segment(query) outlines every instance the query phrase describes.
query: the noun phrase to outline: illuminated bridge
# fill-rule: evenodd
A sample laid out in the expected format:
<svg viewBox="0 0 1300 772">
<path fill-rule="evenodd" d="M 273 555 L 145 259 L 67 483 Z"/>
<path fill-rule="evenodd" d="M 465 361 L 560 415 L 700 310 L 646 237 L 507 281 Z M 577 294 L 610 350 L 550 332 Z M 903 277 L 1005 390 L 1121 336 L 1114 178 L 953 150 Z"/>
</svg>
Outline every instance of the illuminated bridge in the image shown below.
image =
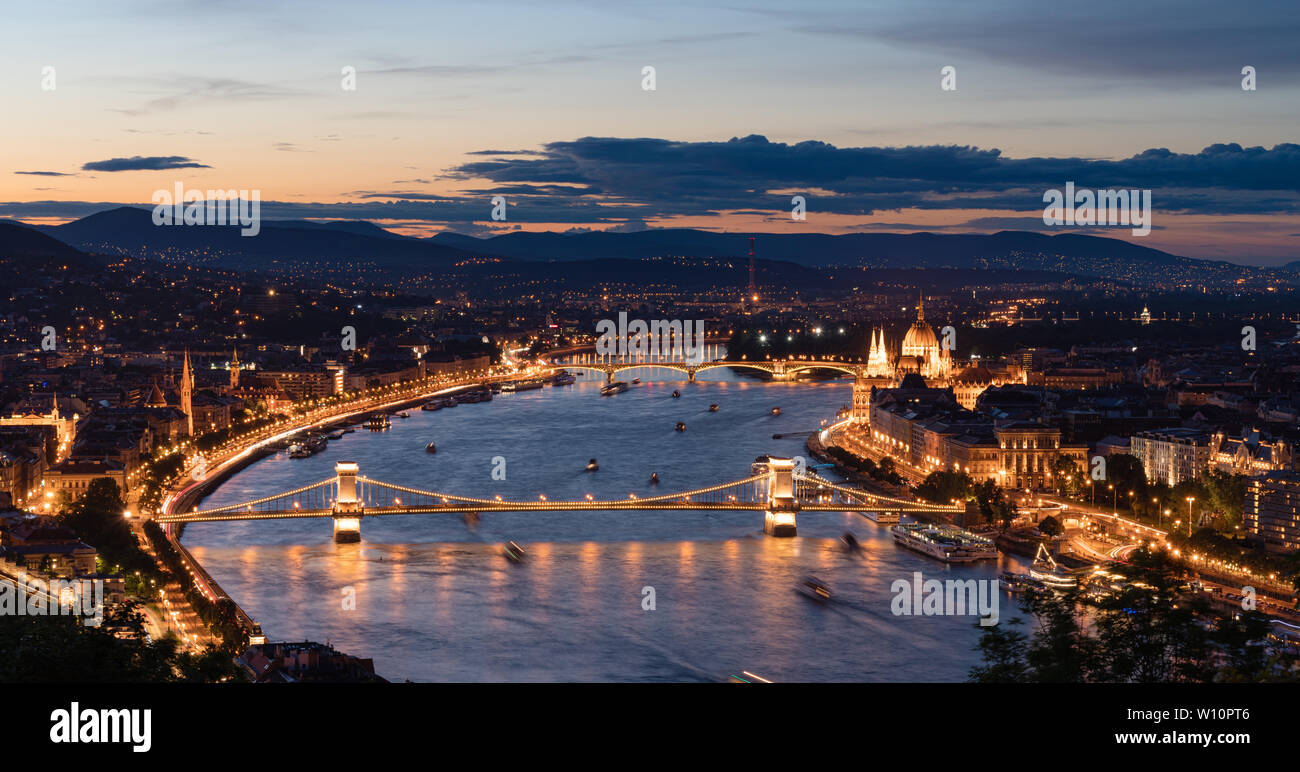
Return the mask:
<svg viewBox="0 0 1300 772">
<path fill-rule="evenodd" d="M 552 362 L 549 366 L 555 370 L 591 371 L 603 373 L 608 382 L 612 382 L 617 374 L 624 371 L 643 368 L 661 368 L 683 373 L 692 383 L 698 373 L 717 368 L 739 368 L 768 373 L 776 380 L 790 379 L 800 372 L 820 369 L 836 371 L 861 379 L 867 377 L 867 364 L 834 359 L 794 358 L 773 360 L 689 359 L 684 357 L 634 356 L 588 356 L 584 357 L 568 357 Z"/>
<path fill-rule="evenodd" d="M 469 497 L 390 484 L 360 476 L 357 463 L 337 462 L 334 477 L 311 485 L 228 506 L 190 512 L 161 514 L 156 520 L 162 524 L 329 517 L 334 521 L 334 540 L 341 542 L 359 541 L 362 517 L 373 516 L 548 511 L 637 511 L 660 510 L 710 511 L 763 511 L 765 533 L 775 536 L 795 536 L 797 512 L 870 512 L 901 515 L 906 514 L 952 515 L 965 511 L 962 505 L 941 505 L 884 496 L 839 484 L 798 468 L 793 458 L 769 458 L 764 472 L 746 478 L 692 490 L 642 497 L 631 494 L 626 499 L 598 500 L 589 495 L 581 500 L 551 500 L 544 495 L 529 501 Z"/>
</svg>

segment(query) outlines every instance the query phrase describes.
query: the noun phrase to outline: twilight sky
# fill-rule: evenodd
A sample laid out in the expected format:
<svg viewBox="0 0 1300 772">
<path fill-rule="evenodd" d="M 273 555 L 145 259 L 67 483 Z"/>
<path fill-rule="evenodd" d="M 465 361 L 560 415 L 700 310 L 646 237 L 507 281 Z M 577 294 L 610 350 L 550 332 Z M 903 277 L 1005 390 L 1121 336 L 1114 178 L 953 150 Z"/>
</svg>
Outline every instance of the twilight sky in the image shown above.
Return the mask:
<svg viewBox="0 0 1300 772">
<path fill-rule="evenodd" d="M 1221 3 L 1198 0 L 1045 4 L 1026 0 L 874 2 L 579 2 L 269 2 L 172 0 L 168 2 L 43 2 L 7 8 L 0 32 L 0 217 L 55 223 L 121 204 L 148 205 L 155 190 L 174 188 L 259 190 L 265 217 L 364 218 L 405 233 L 684 226 L 741 231 L 947 231 L 1042 230 L 1043 191 L 1062 187 L 1152 189 L 1154 231 L 1140 239 L 1125 228 L 1089 230 L 1182 254 L 1264 264 L 1300 259 L 1300 13 L 1294 1 Z M 505 224 L 489 218 L 494 194 L 510 204 Z M 793 194 L 807 198 L 807 221 L 789 218 Z M 940 90 L 940 69 L 955 66 L 957 91 Z M 1241 69 L 1256 67 L 1257 91 L 1243 91 Z M 656 90 L 642 90 L 642 67 L 656 67 Z M 340 87 L 346 66 L 356 68 L 356 91 Z M 54 67 L 55 89 L 42 89 L 45 67 Z"/>
</svg>

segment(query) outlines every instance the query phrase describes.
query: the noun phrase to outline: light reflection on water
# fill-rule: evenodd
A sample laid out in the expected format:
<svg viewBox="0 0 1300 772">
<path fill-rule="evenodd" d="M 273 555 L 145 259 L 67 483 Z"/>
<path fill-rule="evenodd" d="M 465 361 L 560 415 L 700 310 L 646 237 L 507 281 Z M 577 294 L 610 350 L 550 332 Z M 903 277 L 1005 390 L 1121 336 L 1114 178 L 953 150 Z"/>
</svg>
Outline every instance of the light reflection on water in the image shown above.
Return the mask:
<svg viewBox="0 0 1300 772">
<path fill-rule="evenodd" d="M 717 680 L 745 669 L 775 680 L 960 681 L 977 660 L 973 617 L 897 617 L 890 612 L 890 583 L 922 570 L 927 578 L 995 578 L 1005 562 L 951 568 L 896 546 L 884 527 L 845 513 L 804 513 L 798 517 L 799 538 L 763 537 L 761 513 L 736 512 L 486 513 L 474 529 L 457 516 L 406 516 L 363 520 L 361 544 L 333 545 L 328 519 L 193 524 L 184 538 L 198 558 L 273 640 L 328 640 L 344 652 L 374 659 L 377 672 L 392 680 Z M 714 370 L 696 382 L 647 382 L 613 398 L 598 396 L 599 380 L 585 379 L 573 386 L 499 395 L 492 402 L 427 413 L 415 410 L 383 434 L 358 429 L 309 459 L 267 458 L 232 477 L 204 505 L 229 504 L 328 478 L 338 460 L 358 461 L 364 476 L 415 488 L 524 500 L 641 495 L 687 489 L 746 476 L 758 454 L 803 455 L 804 436 L 775 440 L 772 433 L 812 431 L 850 400 L 849 382 L 762 383 Z M 829 583 L 836 599 L 825 606 L 809 602 L 793 589 L 809 573 Z M 519 541 L 529 553 L 525 565 L 512 565 L 499 554 L 505 540 Z M 851 529 L 864 546 L 861 555 L 846 555 L 837 538 Z M 491 479 L 493 456 L 506 457 L 507 480 Z M 642 610 L 642 587 L 654 587 L 656 610 Z M 356 611 L 343 610 L 343 587 L 355 588 Z M 1003 595 L 1002 619 L 1013 616 L 1013 604 Z M 652 378 L 663 372 L 645 370 L 620 376 Z M 593 455 L 601 465 L 596 474 L 583 471 Z M 431 439 L 439 446 L 436 456 L 423 452 Z M 661 476 L 657 488 L 647 481 L 652 470 Z"/>
</svg>

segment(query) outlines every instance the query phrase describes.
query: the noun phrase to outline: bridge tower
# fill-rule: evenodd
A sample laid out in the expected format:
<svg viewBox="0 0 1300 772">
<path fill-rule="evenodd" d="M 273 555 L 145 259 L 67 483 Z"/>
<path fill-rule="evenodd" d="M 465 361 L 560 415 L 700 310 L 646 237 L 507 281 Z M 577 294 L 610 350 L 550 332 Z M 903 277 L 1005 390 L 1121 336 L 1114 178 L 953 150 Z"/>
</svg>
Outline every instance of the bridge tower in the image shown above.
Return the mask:
<svg viewBox="0 0 1300 772">
<path fill-rule="evenodd" d="M 364 505 L 358 500 L 356 479 L 359 469 L 358 464 L 351 462 L 337 462 L 335 468 L 337 479 L 337 498 L 333 506 L 333 538 L 336 543 L 344 543 L 359 542 L 361 538 L 361 518 L 364 513 Z"/>
<path fill-rule="evenodd" d="M 797 534 L 796 517 L 800 505 L 795 494 L 794 470 L 796 462 L 791 458 L 769 458 L 768 463 L 769 475 L 767 508 L 764 521 L 764 534 L 777 537 L 792 537 Z"/>
</svg>

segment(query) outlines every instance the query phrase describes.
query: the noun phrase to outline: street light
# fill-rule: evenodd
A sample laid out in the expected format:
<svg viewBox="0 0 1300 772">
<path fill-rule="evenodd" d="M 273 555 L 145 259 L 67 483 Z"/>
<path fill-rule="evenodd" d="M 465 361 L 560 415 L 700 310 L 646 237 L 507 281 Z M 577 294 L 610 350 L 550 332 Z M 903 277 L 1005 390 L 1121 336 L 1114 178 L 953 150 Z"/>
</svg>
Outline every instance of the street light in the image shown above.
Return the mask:
<svg viewBox="0 0 1300 772">
<path fill-rule="evenodd" d="M 1190 537 L 1191 533 L 1192 505 L 1195 501 L 1195 497 L 1187 497 L 1188 507 L 1188 536 Z"/>
</svg>

